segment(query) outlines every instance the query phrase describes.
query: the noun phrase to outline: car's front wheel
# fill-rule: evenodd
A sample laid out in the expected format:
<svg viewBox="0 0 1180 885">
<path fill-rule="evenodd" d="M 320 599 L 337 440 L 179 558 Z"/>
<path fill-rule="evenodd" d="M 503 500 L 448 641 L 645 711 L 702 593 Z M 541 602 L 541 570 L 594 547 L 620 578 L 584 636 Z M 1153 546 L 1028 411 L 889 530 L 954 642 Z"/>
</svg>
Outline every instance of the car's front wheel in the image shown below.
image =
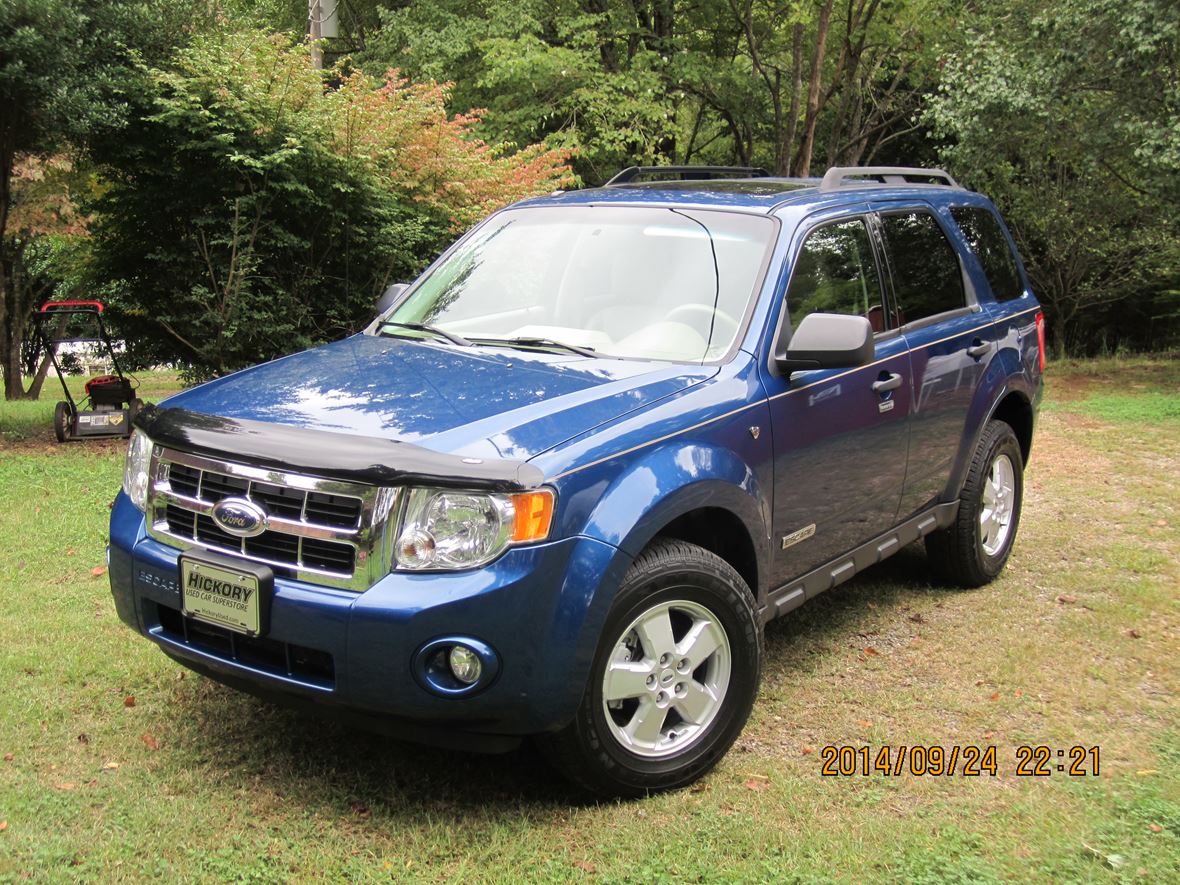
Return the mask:
<svg viewBox="0 0 1180 885">
<path fill-rule="evenodd" d="M 631 797 L 684 786 L 700 778 L 720 760 L 743 728 L 757 692 L 761 670 L 762 634 L 748 587 L 732 567 L 711 552 L 683 541 L 659 540 L 640 555 L 629 569 L 606 621 L 593 664 L 591 676 L 575 720 L 562 731 L 541 739 L 548 755 L 567 776 L 598 795 Z"/>
</svg>

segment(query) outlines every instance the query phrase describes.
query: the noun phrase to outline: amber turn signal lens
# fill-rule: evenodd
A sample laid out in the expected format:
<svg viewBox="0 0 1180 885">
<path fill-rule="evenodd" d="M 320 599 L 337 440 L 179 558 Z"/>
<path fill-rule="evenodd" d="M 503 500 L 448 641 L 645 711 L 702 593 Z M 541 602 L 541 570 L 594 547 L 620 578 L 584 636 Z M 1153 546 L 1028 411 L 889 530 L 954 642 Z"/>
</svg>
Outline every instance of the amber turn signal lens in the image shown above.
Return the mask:
<svg viewBox="0 0 1180 885">
<path fill-rule="evenodd" d="M 549 535 L 554 505 L 554 494 L 548 490 L 515 494 L 511 496 L 515 512 L 512 542 L 525 542 L 543 540 Z"/>
</svg>

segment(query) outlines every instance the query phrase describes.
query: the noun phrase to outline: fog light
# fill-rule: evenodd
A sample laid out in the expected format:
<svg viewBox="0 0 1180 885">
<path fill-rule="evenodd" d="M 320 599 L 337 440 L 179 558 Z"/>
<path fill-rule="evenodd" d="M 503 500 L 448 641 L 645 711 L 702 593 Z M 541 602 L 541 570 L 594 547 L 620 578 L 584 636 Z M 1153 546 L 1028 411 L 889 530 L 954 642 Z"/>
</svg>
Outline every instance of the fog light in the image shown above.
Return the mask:
<svg viewBox="0 0 1180 885">
<path fill-rule="evenodd" d="M 448 658 L 448 663 L 451 671 L 455 678 L 464 684 L 469 685 L 473 684 L 479 680 L 482 673 L 482 664 L 477 654 L 471 649 L 462 645 L 456 645 L 451 648 Z"/>
</svg>

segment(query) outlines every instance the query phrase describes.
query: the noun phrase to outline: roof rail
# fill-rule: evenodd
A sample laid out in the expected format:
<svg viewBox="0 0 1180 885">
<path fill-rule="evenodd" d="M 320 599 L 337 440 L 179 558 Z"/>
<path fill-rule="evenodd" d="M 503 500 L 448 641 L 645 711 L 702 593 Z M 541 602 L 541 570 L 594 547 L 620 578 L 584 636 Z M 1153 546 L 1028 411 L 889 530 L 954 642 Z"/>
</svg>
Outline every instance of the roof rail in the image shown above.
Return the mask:
<svg viewBox="0 0 1180 885">
<path fill-rule="evenodd" d="M 825 174 L 819 188 L 821 192 L 838 190 L 842 187 L 855 187 L 870 184 L 903 185 L 913 183 L 935 184 L 958 189 L 964 189 L 945 170 L 933 168 L 877 166 L 864 166 L 862 167 L 831 167 Z M 876 178 L 877 182 L 867 182 L 859 179 Z M 912 183 L 910 179 L 921 179 Z"/>
<path fill-rule="evenodd" d="M 764 168 L 758 167 L 728 166 L 683 166 L 666 165 L 662 166 L 632 166 L 624 169 L 611 178 L 604 186 L 616 186 L 630 183 L 642 175 L 676 175 L 681 181 L 706 180 L 723 177 L 742 176 L 754 178 L 768 177 L 769 173 Z"/>
</svg>

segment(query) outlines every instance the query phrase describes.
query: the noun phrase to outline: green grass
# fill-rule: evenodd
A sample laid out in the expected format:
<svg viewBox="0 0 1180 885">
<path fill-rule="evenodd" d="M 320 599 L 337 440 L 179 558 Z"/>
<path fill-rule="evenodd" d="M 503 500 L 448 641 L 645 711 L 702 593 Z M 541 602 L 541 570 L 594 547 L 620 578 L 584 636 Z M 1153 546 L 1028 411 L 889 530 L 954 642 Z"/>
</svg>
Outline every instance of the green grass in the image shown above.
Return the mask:
<svg viewBox="0 0 1180 885">
<path fill-rule="evenodd" d="M 582 802 L 527 749 L 502 757 L 478 757 L 407 746 L 272 707 L 186 672 L 116 620 L 102 568 L 108 506 L 120 479 L 121 444 L 52 445 L 45 406 L 0 403 L 0 672 L 0 772 L 0 881 L 370 881 L 807 882 L 1176 881 L 1180 875 L 1180 606 L 1180 424 L 1093 411 L 1093 396 L 1164 400 L 1163 413 L 1175 408 L 1174 364 L 1163 360 L 1052 366 L 1047 407 L 1038 428 L 1017 549 L 1001 580 L 979 591 L 958 592 L 930 585 L 921 548 L 913 548 L 768 627 L 765 679 L 754 715 L 734 751 L 696 788 L 633 803 Z M 999 777 L 821 777 L 821 748 L 825 745 L 997 745 Z M 1100 777 L 1016 778 L 1015 747 L 1024 744 L 1101 746 Z"/>
</svg>

